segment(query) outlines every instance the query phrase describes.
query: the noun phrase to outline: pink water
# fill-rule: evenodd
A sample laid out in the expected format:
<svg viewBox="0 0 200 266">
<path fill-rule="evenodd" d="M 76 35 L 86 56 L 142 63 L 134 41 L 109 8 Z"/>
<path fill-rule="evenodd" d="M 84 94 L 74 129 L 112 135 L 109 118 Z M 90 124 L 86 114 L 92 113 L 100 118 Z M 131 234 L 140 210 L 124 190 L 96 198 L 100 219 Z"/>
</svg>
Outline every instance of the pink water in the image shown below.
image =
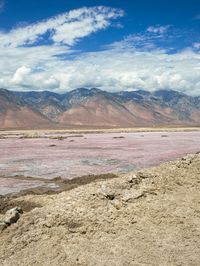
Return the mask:
<svg viewBox="0 0 200 266">
<path fill-rule="evenodd" d="M 71 137 L 61 140 L 45 138 L 27 139 L 12 138 L 4 139 L 0 139 L 0 176 L 16 176 L 16 175 L 49 179 L 60 177 L 67 179 L 90 174 L 99 174 L 111 172 L 126 172 L 150 166 L 157 165 L 161 162 L 172 160 L 189 153 L 194 153 L 200 151 L 200 132 L 155 132 L 133 133 L 113 133 L 91 134 L 86 134 L 82 137 Z M 0 180 L 0 195 L 5 182 Z M 113 138 L 122 136 L 125 138 Z M 15 180 L 16 184 L 20 180 Z M 50 147 L 53 144 L 57 146 Z M 40 184 L 32 184 L 31 186 Z M 23 190 L 23 183 L 21 186 Z"/>
</svg>

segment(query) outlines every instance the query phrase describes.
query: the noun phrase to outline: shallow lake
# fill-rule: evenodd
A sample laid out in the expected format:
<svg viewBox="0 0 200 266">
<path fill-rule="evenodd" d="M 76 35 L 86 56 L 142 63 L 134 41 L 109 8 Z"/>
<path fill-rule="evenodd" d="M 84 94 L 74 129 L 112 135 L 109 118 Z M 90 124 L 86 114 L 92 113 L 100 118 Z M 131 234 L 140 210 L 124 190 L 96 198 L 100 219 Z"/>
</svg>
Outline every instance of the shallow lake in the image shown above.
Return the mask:
<svg viewBox="0 0 200 266">
<path fill-rule="evenodd" d="M 61 177 L 64 179 L 71 179 L 80 176 L 92 174 L 115 173 L 131 171 L 151 166 L 158 165 L 159 163 L 175 159 L 189 153 L 194 153 L 200 151 L 200 132 L 197 131 L 193 132 L 154 132 L 120 133 L 111 133 L 89 134 L 76 135 L 64 134 L 63 138 L 48 136 L 36 138 L 19 138 L 18 136 L 10 138 L 0 139 L 0 178 L 0 194 L 5 194 L 11 191 L 19 190 L 41 185 L 41 179 L 52 179 L 56 177 Z M 20 181 L 14 178 L 8 182 L 6 176 L 13 177 L 19 176 L 40 178 L 40 181 L 30 179 L 25 182 Z"/>
</svg>

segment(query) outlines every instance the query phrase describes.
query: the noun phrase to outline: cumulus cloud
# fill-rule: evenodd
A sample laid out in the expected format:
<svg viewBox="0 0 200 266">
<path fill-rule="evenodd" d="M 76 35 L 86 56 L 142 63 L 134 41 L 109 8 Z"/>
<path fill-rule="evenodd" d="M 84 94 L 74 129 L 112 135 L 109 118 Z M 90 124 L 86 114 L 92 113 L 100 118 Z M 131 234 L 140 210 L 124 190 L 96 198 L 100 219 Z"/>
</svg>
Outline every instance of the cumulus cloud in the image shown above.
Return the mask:
<svg viewBox="0 0 200 266">
<path fill-rule="evenodd" d="M 200 56 L 191 50 L 184 51 L 177 54 L 167 54 L 161 51 L 147 52 L 139 52 L 129 49 L 131 50 L 108 50 L 103 52 L 86 54 L 81 57 L 76 59 L 68 69 L 68 77 L 65 81 L 68 85 L 73 87 L 82 86 L 94 86 L 111 91 L 122 90 L 128 90 L 145 89 L 150 91 L 163 88 L 179 90 L 191 94 L 199 94 L 199 82 L 200 78 L 199 65 Z"/>
<path fill-rule="evenodd" d="M 12 82 L 16 84 L 20 84 L 23 83 L 24 79 L 31 71 L 31 69 L 25 66 L 22 66 L 18 68 L 15 73 L 12 79 Z"/>
<path fill-rule="evenodd" d="M 130 49 L 125 50 L 108 49 L 100 52 L 86 53 L 75 56 L 74 60 L 49 60 L 44 67 L 45 68 L 34 72 L 24 67 L 18 69 L 15 74 L 16 88 L 21 89 L 25 81 L 26 87 L 43 90 L 44 89 L 56 90 L 62 92 L 80 87 L 96 87 L 110 91 L 129 90 L 145 89 L 150 91 L 163 88 L 172 89 L 188 93 L 192 95 L 198 95 L 200 92 L 200 54 L 190 49 L 174 54 L 168 54 L 162 51 L 137 51 Z M 28 73 L 29 79 L 26 78 Z"/>
<path fill-rule="evenodd" d="M 169 34 L 167 29 L 154 30 L 149 28 L 143 32 L 127 36 L 121 41 L 110 44 L 98 51 L 94 52 L 76 52 L 73 45 L 82 38 L 87 36 L 101 29 L 105 29 L 111 25 L 113 20 L 123 15 L 123 11 L 116 9 L 101 7 L 94 8 L 84 8 L 72 11 L 47 20 L 31 25 L 14 29 L 9 32 L 0 34 L 0 54 L 1 58 L 0 71 L 0 86 L 8 89 L 25 90 L 54 90 L 60 92 L 65 92 L 80 87 L 97 87 L 108 91 L 131 90 L 143 89 L 151 91 L 158 89 L 173 89 L 193 95 L 200 95 L 200 54 L 198 48 L 198 42 L 189 48 L 171 53 L 166 48 L 158 46 L 157 42 L 161 40 L 165 40 L 165 33 Z M 46 44 L 42 42 L 47 33 L 49 37 L 50 43 Z M 169 26 L 158 26 L 165 28 Z"/>
</svg>

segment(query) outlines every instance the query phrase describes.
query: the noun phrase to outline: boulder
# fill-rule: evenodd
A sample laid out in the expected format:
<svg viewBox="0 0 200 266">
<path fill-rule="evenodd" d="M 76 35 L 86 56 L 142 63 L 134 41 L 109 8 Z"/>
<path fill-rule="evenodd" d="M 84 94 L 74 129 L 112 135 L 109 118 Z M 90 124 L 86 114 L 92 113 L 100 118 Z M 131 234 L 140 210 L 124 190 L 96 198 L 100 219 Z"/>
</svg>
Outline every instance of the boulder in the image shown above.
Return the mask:
<svg viewBox="0 0 200 266">
<path fill-rule="evenodd" d="M 16 207 L 14 208 L 13 208 L 9 210 L 5 213 L 4 220 L 4 222 L 8 225 L 10 225 L 17 222 L 17 221 L 20 217 L 21 213 L 22 215 L 22 209 L 20 207 Z"/>
</svg>

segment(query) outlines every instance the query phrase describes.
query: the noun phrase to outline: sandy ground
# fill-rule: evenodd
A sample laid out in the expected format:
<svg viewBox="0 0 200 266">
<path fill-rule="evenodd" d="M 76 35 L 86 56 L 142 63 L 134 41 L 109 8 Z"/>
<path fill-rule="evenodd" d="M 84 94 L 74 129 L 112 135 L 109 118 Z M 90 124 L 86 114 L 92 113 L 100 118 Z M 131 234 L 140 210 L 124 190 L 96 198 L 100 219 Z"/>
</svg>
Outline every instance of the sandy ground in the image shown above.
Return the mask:
<svg viewBox="0 0 200 266">
<path fill-rule="evenodd" d="M 128 173 L 113 179 L 93 182 L 59 194 L 51 195 L 27 195 L 12 199 L 4 199 L 5 205 L 16 206 L 21 206 L 25 211 L 17 222 L 0 233 L 0 266 L 13 266 L 48 265 L 60 266 L 64 265 L 71 266 L 79 265 L 96 266 L 111 265 L 116 266 L 127 265 L 142 266 L 146 265 L 159 266 L 200 266 L 200 154 L 187 156 L 177 161 L 165 163 L 157 167 Z M 4 207 L 1 211 L 1 218 L 5 211 Z"/>
<path fill-rule="evenodd" d="M 55 189 L 60 186 L 55 182 L 46 182 L 50 179 L 60 178 L 69 180 L 76 177 L 88 175 L 97 175 L 109 173 L 122 173 L 140 169 L 146 167 L 158 165 L 159 163 L 178 158 L 188 153 L 194 153 L 200 150 L 200 131 L 171 132 L 165 131 L 162 132 L 110 132 L 98 134 L 94 132 L 92 133 L 71 134 L 61 131 L 31 132 L 5 132 L 1 133 L 0 146 L 0 195 L 4 195 L 10 193 L 16 193 L 22 190 L 31 189 L 40 187 L 44 188 Z"/>
</svg>

